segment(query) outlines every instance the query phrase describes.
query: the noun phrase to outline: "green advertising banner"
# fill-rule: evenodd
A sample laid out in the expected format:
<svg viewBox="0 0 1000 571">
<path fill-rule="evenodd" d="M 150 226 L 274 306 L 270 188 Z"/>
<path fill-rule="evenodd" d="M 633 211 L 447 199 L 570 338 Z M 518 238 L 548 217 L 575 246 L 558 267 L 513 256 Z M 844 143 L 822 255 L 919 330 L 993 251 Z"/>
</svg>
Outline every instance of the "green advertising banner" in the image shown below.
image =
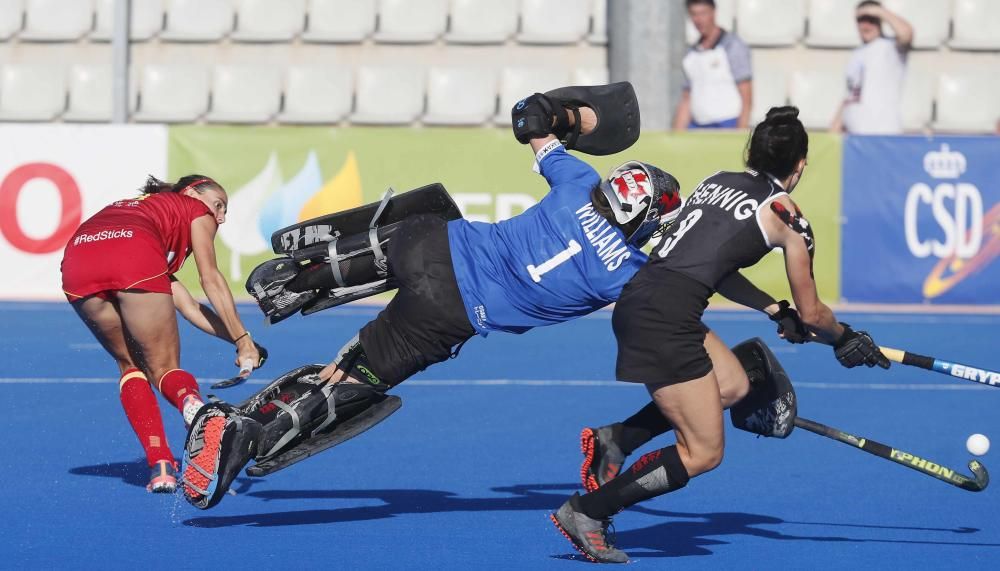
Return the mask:
<svg viewBox="0 0 1000 571">
<path fill-rule="evenodd" d="M 268 241 L 273 231 L 299 221 L 379 200 L 387 188 L 403 191 L 434 182 L 444 183 L 468 219 L 492 222 L 512 216 L 531 206 L 548 191 L 545 180 L 531 171 L 533 159 L 529 148 L 517 143 L 506 129 L 255 127 L 178 126 L 170 129 L 168 160 L 169 176 L 175 179 L 186 174 L 198 173 L 214 177 L 227 188 L 230 196 L 228 220 L 220 229 L 217 244 L 220 268 L 238 296 L 246 296 L 243 283 L 252 267 L 272 256 Z M 816 275 L 823 299 L 838 300 L 841 145 L 838 137 L 820 134 L 811 136 L 809 164 L 803 181 L 793 196 L 813 225 L 817 239 Z M 737 133 L 649 133 L 627 152 L 607 157 L 583 157 L 602 173 L 627 159 L 645 160 L 675 174 L 686 194 L 704 178 L 717 171 L 741 169 L 745 135 Z M 751 279 L 776 296 L 789 296 L 780 254 L 770 254 L 763 263 L 748 272 Z M 196 286 L 194 265 L 189 263 L 180 275 L 188 285 Z"/>
</svg>

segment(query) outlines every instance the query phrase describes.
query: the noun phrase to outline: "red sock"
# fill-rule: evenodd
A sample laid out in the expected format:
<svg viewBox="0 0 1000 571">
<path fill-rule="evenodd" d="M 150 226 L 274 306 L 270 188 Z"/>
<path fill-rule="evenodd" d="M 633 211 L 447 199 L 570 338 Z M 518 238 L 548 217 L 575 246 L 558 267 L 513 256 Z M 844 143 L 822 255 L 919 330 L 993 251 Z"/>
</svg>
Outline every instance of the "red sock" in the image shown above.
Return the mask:
<svg viewBox="0 0 1000 571">
<path fill-rule="evenodd" d="M 145 452 L 148 464 L 151 468 L 156 462 L 164 460 L 171 462 L 175 461 L 168 445 L 156 397 L 145 375 L 137 369 L 130 368 L 122 375 L 120 381 L 120 399 L 125 413 Z"/>
<path fill-rule="evenodd" d="M 201 399 L 200 392 L 196 379 L 189 373 L 181 369 L 173 369 L 164 374 L 160 379 L 158 383 L 158 388 L 165 398 L 183 414 L 183 410 L 184 398 L 189 395 L 193 395 Z"/>
</svg>

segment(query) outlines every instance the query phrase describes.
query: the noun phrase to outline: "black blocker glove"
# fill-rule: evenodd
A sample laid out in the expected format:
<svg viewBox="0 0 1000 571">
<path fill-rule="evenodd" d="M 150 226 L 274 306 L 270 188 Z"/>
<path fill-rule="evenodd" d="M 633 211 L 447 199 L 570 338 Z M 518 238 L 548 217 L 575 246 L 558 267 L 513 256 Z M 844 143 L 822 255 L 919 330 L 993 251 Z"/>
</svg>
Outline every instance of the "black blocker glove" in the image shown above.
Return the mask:
<svg viewBox="0 0 1000 571">
<path fill-rule="evenodd" d="M 774 322 L 778 324 L 777 333 L 787 341 L 794 344 L 801 344 L 807 342 L 810 336 L 810 332 L 802 321 L 796 309 L 792 308 L 787 300 L 782 300 L 778 302 L 779 310 L 768 317 Z"/>
<path fill-rule="evenodd" d="M 844 333 L 834 344 L 834 351 L 837 359 L 845 368 L 851 368 L 863 365 L 870 367 L 878 366 L 884 369 L 889 369 L 891 363 L 881 352 L 879 348 L 870 335 L 864 331 L 854 331 L 848 324 L 840 323 L 844 328 Z"/>
<path fill-rule="evenodd" d="M 516 103 L 511 110 L 513 131 L 516 139 L 522 144 L 526 144 L 532 139 L 543 138 L 551 134 L 568 131 L 569 125 L 568 116 L 562 106 L 545 95 L 540 93 L 536 93 Z"/>
</svg>

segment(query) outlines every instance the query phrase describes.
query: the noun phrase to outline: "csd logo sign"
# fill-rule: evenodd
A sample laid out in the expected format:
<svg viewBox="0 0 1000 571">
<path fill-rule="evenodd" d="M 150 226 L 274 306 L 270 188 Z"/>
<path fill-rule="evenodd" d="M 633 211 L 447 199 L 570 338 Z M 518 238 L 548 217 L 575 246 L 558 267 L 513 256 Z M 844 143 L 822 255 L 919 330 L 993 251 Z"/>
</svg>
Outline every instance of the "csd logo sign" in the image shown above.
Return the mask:
<svg viewBox="0 0 1000 571">
<path fill-rule="evenodd" d="M 983 235 L 983 201 L 980 192 L 974 185 L 967 183 L 942 183 L 932 188 L 923 182 L 912 186 L 906 197 L 904 222 L 906 242 L 909 250 L 915 257 L 924 258 L 932 255 L 938 258 L 950 257 L 969 258 L 975 255 L 981 247 Z M 944 237 L 922 235 L 917 225 L 921 212 L 929 212 Z"/>
<path fill-rule="evenodd" d="M 910 189 L 905 200 L 904 215 L 905 237 L 908 249 L 916 258 L 925 258 L 932 255 L 938 258 L 971 258 L 980 250 L 983 238 L 983 201 L 980 191 L 973 184 L 958 182 L 939 182 L 933 189 L 925 183 L 914 184 Z M 948 144 L 942 144 L 940 150 L 928 152 L 923 159 L 924 170 L 934 179 L 952 181 L 959 178 L 967 169 L 967 158 L 960 152 L 951 150 Z M 921 211 L 928 211 L 940 231 L 927 236 L 922 235 L 918 224 Z"/>
</svg>

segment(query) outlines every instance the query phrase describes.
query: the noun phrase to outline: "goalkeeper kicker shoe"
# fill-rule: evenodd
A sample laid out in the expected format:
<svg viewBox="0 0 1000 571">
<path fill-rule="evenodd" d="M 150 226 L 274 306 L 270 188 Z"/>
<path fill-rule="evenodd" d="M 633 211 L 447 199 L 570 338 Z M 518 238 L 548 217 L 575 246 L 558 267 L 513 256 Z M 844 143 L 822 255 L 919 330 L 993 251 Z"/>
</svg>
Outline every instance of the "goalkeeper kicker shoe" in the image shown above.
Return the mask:
<svg viewBox="0 0 1000 571">
<path fill-rule="evenodd" d="M 300 269 L 297 263 L 286 257 L 266 261 L 255 268 L 251 273 L 246 283 L 246 289 L 257 301 L 260 308 L 268 318 L 269 322 L 273 324 L 292 316 L 319 295 L 317 290 L 310 290 L 302 292 L 295 292 L 288 290 L 285 286 L 298 275 Z"/>
<path fill-rule="evenodd" d="M 629 559 L 626 553 L 615 548 L 612 541 L 608 537 L 608 530 L 611 523 L 611 519 L 598 520 L 591 518 L 582 512 L 578 506 L 579 494 L 575 492 L 550 518 L 561 533 L 585 556 L 592 561 L 600 563 L 627 563 Z"/>
<path fill-rule="evenodd" d="M 147 491 L 154 493 L 174 493 L 177 487 L 176 466 L 174 462 L 166 460 L 160 460 L 155 463 L 151 469 L 150 483 L 147 486 Z"/>
<path fill-rule="evenodd" d="M 261 424 L 255 420 L 242 416 L 230 405 L 218 401 L 202 407 L 192 422 L 185 445 L 182 482 L 185 500 L 200 509 L 209 509 L 221 501 L 238 473 L 256 454 L 262 430 Z"/>
<path fill-rule="evenodd" d="M 584 428 L 581 433 L 581 450 L 584 456 L 584 460 L 581 467 L 581 477 L 584 488 L 589 492 L 593 492 L 610 480 L 617 476 L 623 466 L 626 456 L 614 441 L 612 425 L 598 428 Z"/>
</svg>

